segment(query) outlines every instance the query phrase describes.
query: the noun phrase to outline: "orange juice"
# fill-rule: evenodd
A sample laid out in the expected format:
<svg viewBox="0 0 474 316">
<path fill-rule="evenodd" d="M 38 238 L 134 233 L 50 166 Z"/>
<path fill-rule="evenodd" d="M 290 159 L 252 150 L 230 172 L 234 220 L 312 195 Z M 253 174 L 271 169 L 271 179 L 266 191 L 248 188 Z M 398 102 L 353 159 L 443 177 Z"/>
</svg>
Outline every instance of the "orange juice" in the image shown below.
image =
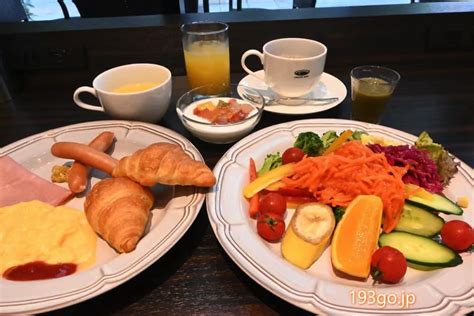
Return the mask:
<svg viewBox="0 0 474 316">
<path fill-rule="evenodd" d="M 139 82 L 137 83 L 133 83 L 120 86 L 112 90 L 112 92 L 119 93 L 130 93 L 139 92 L 151 89 L 159 85 L 159 83 L 157 82 Z"/>
<path fill-rule="evenodd" d="M 184 51 L 184 55 L 185 59 L 188 82 L 191 88 L 195 88 L 206 85 L 216 85 L 202 92 L 206 94 L 218 94 L 228 90 L 230 82 L 230 72 L 229 51 L 227 42 L 213 41 L 198 41 L 189 45 Z"/>
</svg>

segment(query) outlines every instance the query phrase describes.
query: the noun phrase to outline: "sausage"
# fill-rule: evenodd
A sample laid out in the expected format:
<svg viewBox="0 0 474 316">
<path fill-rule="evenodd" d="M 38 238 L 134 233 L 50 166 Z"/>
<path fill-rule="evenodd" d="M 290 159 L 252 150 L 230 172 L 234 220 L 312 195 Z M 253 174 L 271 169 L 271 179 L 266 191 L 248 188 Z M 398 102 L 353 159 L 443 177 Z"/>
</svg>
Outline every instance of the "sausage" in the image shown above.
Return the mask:
<svg viewBox="0 0 474 316">
<path fill-rule="evenodd" d="M 75 161 L 70 169 L 68 173 L 67 180 L 69 188 L 72 192 L 76 193 L 80 193 L 86 189 L 88 177 L 90 169 L 89 167 L 77 161 Z M 93 148 L 99 151 L 105 152 L 110 147 L 114 140 L 114 134 L 111 132 L 103 132 L 100 134 L 89 143 L 89 147 Z"/>
<path fill-rule="evenodd" d="M 107 173 L 111 174 L 113 170 L 118 163 L 118 161 L 105 153 L 92 148 L 86 145 L 72 142 L 56 142 L 51 148 L 51 153 L 55 156 L 60 158 L 71 159 L 78 161 L 86 165 L 97 169 Z"/>
</svg>

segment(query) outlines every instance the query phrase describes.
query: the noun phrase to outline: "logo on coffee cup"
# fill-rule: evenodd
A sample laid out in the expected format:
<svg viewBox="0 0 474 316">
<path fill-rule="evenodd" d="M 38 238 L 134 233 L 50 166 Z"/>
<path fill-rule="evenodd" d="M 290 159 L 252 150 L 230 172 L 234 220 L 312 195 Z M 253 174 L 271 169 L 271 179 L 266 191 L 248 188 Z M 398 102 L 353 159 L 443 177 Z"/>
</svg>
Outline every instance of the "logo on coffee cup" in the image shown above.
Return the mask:
<svg viewBox="0 0 474 316">
<path fill-rule="evenodd" d="M 307 78 L 309 76 L 310 70 L 308 69 L 303 69 L 299 70 L 296 70 L 294 73 L 294 78 Z"/>
</svg>

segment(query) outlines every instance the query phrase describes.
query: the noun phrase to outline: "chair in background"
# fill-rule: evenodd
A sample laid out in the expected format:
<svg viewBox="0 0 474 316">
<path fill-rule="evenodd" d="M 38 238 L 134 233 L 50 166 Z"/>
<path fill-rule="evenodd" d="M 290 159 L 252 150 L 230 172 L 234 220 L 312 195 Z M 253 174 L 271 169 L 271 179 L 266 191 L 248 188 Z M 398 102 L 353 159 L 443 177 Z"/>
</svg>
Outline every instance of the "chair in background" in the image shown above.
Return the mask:
<svg viewBox="0 0 474 316">
<path fill-rule="evenodd" d="M 293 0 L 293 9 L 304 8 L 314 8 L 316 5 L 316 0 Z"/>
<path fill-rule="evenodd" d="M 12 22 L 27 21 L 28 17 L 26 12 L 20 0 L 1 0 L 0 22 Z"/>
</svg>

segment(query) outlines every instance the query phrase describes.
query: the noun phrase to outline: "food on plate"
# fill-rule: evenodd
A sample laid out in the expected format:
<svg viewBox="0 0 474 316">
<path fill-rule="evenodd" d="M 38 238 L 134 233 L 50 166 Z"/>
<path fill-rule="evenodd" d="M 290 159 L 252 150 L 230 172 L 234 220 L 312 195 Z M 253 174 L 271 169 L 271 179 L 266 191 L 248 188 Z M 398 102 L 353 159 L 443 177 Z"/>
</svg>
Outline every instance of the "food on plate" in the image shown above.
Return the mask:
<svg viewBox="0 0 474 316">
<path fill-rule="evenodd" d="M 118 161 L 106 154 L 82 144 L 67 142 L 58 142 L 53 145 L 51 149 L 52 154 L 58 157 L 77 160 L 84 164 L 101 170 L 115 177 L 126 177 L 146 186 L 152 186 L 157 183 L 171 185 L 192 185 L 205 187 L 214 186 L 216 179 L 212 172 L 203 162 L 197 161 L 188 156 L 179 145 L 168 143 L 156 143 L 137 151 L 130 156 L 125 157 Z"/>
<path fill-rule="evenodd" d="M 474 241 L 474 231 L 471 226 L 467 223 L 463 221 L 457 220 L 453 220 L 446 223 L 441 230 L 441 236 L 443 244 L 456 251 L 461 252 L 469 249 L 473 245 Z"/>
<path fill-rule="evenodd" d="M 388 234 L 384 233 L 379 236 L 379 246 L 390 246 L 402 252 L 406 259 L 410 267 L 421 270 L 431 270 L 440 268 L 457 266 L 463 262 L 462 258 L 456 252 L 445 246 L 440 244 L 429 238 L 404 232 L 393 232 Z"/>
<path fill-rule="evenodd" d="M 261 176 L 269 171 L 278 167 L 282 165 L 283 163 L 279 153 L 275 153 L 277 154 L 271 154 L 267 155 L 261 167 L 258 171 L 258 176 Z"/>
<path fill-rule="evenodd" d="M 260 197 L 254 206 L 254 212 L 285 214 L 282 203 L 277 203 L 275 196 L 279 196 L 286 201 L 286 208 L 296 208 L 281 242 L 281 256 L 301 269 L 308 269 L 319 257 L 330 240 L 332 264 L 335 270 L 353 277 L 366 279 L 371 270 L 375 280 L 387 283 L 396 283 L 402 280 L 408 266 L 420 270 L 430 270 L 456 266 L 463 262 L 458 253 L 472 248 L 474 235 L 471 225 L 462 221 L 451 221 L 447 223 L 438 213 L 453 215 L 463 215 L 462 207 L 468 207 L 468 197 L 458 198 L 457 204 L 441 193 L 449 180 L 456 171 L 458 163 L 439 144 L 435 144 L 424 131 L 415 145 L 407 145 L 364 132 L 347 130 L 339 134 L 330 130 L 320 136 L 310 131 L 300 133 L 292 144 L 280 156 L 279 152 L 267 153 L 256 176 L 251 177 L 243 192 L 244 197 L 250 200 Z M 318 210 L 324 210 L 326 217 L 312 215 L 306 217 L 301 215 L 315 205 L 319 206 Z M 325 233 L 328 239 L 308 240 L 309 236 Z M 315 223 L 329 223 L 328 217 L 337 225 L 335 229 L 326 224 L 323 229 Z M 251 158 L 251 170 L 257 170 L 255 163 Z M 442 169 L 449 165 L 449 173 L 443 173 Z M 444 165 L 440 168 L 439 157 Z M 440 234 L 443 244 L 438 242 Z"/>
<path fill-rule="evenodd" d="M 259 211 L 263 213 L 271 213 L 278 214 L 282 216 L 286 213 L 287 205 L 287 200 L 281 194 L 274 192 L 269 192 L 262 197 L 259 202 Z"/>
<path fill-rule="evenodd" d="M 469 205 L 469 201 L 468 197 L 464 196 L 462 196 L 458 198 L 456 202 L 457 205 L 463 208 L 467 208 Z"/>
<path fill-rule="evenodd" d="M 154 200 L 153 196 L 150 190 L 126 178 L 107 178 L 94 185 L 91 191 L 87 196 L 84 206 L 87 219 L 93 229 L 119 253 L 125 252 L 129 252 L 135 249 L 137 244 L 144 232 Z"/>
<path fill-rule="evenodd" d="M 282 216 L 280 214 L 270 213 L 261 213 L 257 218 L 257 231 L 260 236 L 264 239 L 270 242 L 276 242 L 280 241 L 285 231 L 285 223 Z"/>
<path fill-rule="evenodd" d="M 384 246 L 376 250 L 372 256 L 371 261 L 371 273 L 373 277 L 375 282 L 392 283 L 392 284 L 400 282 L 406 273 L 407 269 L 407 263 L 405 258 L 401 252 L 394 248 L 388 246 Z"/>
<path fill-rule="evenodd" d="M 68 172 L 67 176 L 67 180 L 69 188 L 72 192 L 77 193 L 83 192 L 86 188 L 88 180 L 89 168 L 81 163 L 76 161 L 75 161 Z M 106 131 L 100 134 L 89 143 L 90 147 L 103 152 L 107 151 L 114 141 L 115 138 L 114 133 Z"/>
<path fill-rule="evenodd" d="M 407 232 L 418 235 L 428 237 L 433 237 L 438 234 L 439 234 L 445 222 L 441 217 L 433 213 L 422 208 L 417 207 L 406 202 L 403 208 L 402 213 L 397 225 L 394 230 L 397 231 Z"/>
<path fill-rule="evenodd" d="M 335 219 L 332 211 L 330 207 L 321 203 L 308 203 L 299 206 L 296 210 L 286 231 L 281 244 L 281 252 L 283 257 L 291 263 L 303 269 L 307 269 L 321 256 L 329 241 L 335 226 Z"/>
<path fill-rule="evenodd" d="M 34 200 L 0 208 L 0 273 L 5 276 L 5 272 L 9 269 L 10 278 L 29 280 L 41 278 L 41 265 L 70 264 L 74 265 L 77 270 L 81 270 L 90 266 L 95 262 L 97 237 L 88 223 L 85 214 L 78 210 L 63 206 L 56 207 L 40 201 Z M 28 274 L 17 274 L 23 264 L 38 263 L 34 267 L 30 267 Z M 33 268 L 40 269 L 37 273 L 31 273 Z"/>
<path fill-rule="evenodd" d="M 418 149 L 414 146 L 405 145 L 393 146 L 382 146 L 377 144 L 367 145 L 374 152 L 379 153 L 383 152 L 389 163 L 394 166 L 407 167 L 407 171 L 403 178 L 404 183 L 409 183 L 417 185 L 424 188 L 430 192 L 434 193 L 438 193 L 442 191 L 443 187 L 438 175 L 436 163 L 431 159 L 426 151 Z"/>
<path fill-rule="evenodd" d="M 431 159 L 436 162 L 438 175 L 443 186 L 447 186 L 457 171 L 459 163 L 454 161 L 454 157 L 447 152 L 441 144 L 434 143 L 432 139 L 426 131 L 423 131 L 419 136 L 416 142 L 415 141 L 415 146 L 419 149 L 427 151 Z"/>
<path fill-rule="evenodd" d="M 214 102 L 210 101 L 198 104 L 193 110 L 193 114 L 205 119 L 212 124 L 224 125 L 231 123 L 236 123 L 241 121 L 248 117 L 249 113 L 250 113 L 255 109 L 252 105 L 245 103 L 241 103 L 234 99 L 231 98 L 226 101 L 223 99 L 219 99 L 217 105 Z"/>
<path fill-rule="evenodd" d="M 290 175 L 294 173 L 293 169 L 294 165 L 293 163 L 289 163 L 276 168 L 258 177 L 253 181 L 246 186 L 243 191 L 245 197 L 250 198 L 257 193 L 264 189 L 269 185 L 278 181 L 285 177 Z"/>
<path fill-rule="evenodd" d="M 449 199 L 444 196 L 437 194 L 432 194 L 422 189 L 420 189 L 412 193 L 408 189 L 408 195 L 406 201 L 408 203 L 431 211 L 435 211 L 444 213 L 449 214 L 459 215 L 463 214 L 463 210 L 455 203 Z M 415 185 L 411 187 L 416 187 Z"/>
<path fill-rule="evenodd" d="M 73 193 L 66 189 L 54 184 L 47 180 L 42 178 L 31 172 L 19 164 L 9 156 L 2 156 L 0 159 L 0 207 L 2 207 L 32 200 L 38 200 L 56 206 L 64 203 L 72 197 Z"/>
<path fill-rule="evenodd" d="M 67 175 L 70 169 L 70 166 L 64 165 L 54 165 L 51 172 L 51 181 L 54 183 L 63 183 L 67 181 Z"/>
<path fill-rule="evenodd" d="M 281 180 L 288 186 L 293 188 L 306 189 L 313 194 L 317 201 L 333 206 L 347 206 L 359 195 L 376 195 L 382 199 L 384 215 L 383 222 L 383 228 L 386 233 L 393 230 L 397 223 L 401 213 L 405 198 L 404 186 L 402 178 L 406 171 L 403 167 L 390 166 L 384 155 L 374 153 L 368 148 L 357 141 L 350 141 L 345 143 L 329 155 L 305 158 L 294 166 L 292 175 Z"/>
<path fill-rule="evenodd" d="M 304 151 L 297 147 L 290 147 L 284 151 L 281 158 L 283 164 L 298 162 L 303 159 L 305 155 Z"/>
<path fill-rule="evenodd" d="M 382 199 L 374 195 L 359 195 L 348 206 L 343 217 L 336 227 L 331 245 L 331 258 L 333 267 L 337 270 L 352 276 L 362 278 L 367 278 L 370 272 L 370 266 L 371 258 L 377 246 L 382 220 L 382 212 L 383 204 Z"/>
</svg>

